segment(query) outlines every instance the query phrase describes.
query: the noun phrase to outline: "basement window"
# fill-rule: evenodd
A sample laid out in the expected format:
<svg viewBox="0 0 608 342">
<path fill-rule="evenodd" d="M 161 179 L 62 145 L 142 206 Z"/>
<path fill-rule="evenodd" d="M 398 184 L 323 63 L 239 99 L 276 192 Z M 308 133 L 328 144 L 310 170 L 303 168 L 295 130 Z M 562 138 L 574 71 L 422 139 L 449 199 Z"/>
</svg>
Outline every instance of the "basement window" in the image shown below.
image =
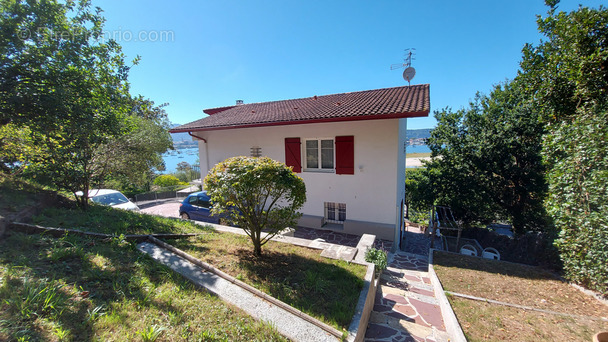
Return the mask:
<svg viewBox="0 0 608 342">
<path fill-rule="evenodd" d="M 324 222 L 329 223 L 343 224 L 346 219 L 346 203 L 341 203 L 325 202 L 324 205 L 325 211 L 324 218 Z"/>
</svg>

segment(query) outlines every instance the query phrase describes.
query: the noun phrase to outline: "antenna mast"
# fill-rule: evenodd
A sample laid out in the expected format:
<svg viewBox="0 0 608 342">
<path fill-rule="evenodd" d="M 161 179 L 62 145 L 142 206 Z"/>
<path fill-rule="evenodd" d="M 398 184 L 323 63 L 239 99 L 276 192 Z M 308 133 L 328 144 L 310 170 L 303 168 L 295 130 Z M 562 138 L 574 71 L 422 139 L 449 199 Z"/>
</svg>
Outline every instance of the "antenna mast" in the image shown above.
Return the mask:
<svg viewBox="0 0 608 342">
<path fill-rule="evenodd" d="M 410 84 L 410 82 L 414 77 L 416 73 L 414 68 L 410 65 L 412 65 L 412 60 L 416 58 L 412 57 L 416 49 L 414 48 L 407 48 L 409 49 L 405 49 L 406 53 L 406 56 L 403 63 L 391 65 L 390 69 L 393 70 L 401 68 L 405 68 L 405 69 L 403 73 L 403 77 L 408 83 L 408 87 Z"/>
</svg>

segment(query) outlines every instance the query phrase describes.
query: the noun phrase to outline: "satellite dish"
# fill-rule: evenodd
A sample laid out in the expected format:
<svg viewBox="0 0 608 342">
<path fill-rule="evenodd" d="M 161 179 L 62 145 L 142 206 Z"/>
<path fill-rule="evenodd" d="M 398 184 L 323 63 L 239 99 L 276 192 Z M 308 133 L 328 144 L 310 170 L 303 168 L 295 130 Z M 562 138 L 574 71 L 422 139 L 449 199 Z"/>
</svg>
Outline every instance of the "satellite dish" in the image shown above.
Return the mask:
<svg viewBox="0 0 608 342">
<path fill-rule="evenodd" d="M 404 70 L 403 75 L 404 80 L 408 81 L 408 84 L 414 78 L 416 73 L 414 68 L 412 67 L 408 67 Z"/>
<path fill-rule="evenodd" d="M 405 51 L 407 52 L 406 57 L 404 60 L 404 63 L 398 64 L 393 64 L 390 69 L 393 70 L 400 68 L 405 67 L 405 69 L 403 73 L 403 79 L 407 81 L 409 86 L 410 85 L 410 81 L 414 78 L 416 73 L 414 68 L 410 65 L 412 65 L 412 61 L 414 58 L 412 57 L 413 53 L 412 50 L 415 50 L 415 48 L 410 48 L 412 49 L 406 49 Z"/>
</svg>

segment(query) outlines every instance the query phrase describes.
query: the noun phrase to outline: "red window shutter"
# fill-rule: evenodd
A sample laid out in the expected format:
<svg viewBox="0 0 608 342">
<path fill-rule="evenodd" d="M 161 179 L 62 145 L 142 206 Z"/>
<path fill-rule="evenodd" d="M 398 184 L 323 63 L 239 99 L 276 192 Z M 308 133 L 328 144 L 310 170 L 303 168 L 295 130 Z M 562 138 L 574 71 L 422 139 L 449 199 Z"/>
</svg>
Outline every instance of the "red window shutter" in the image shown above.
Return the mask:
<svg viewBox="0 0 608 342">
<path fill-rule="evenodd" d="M 336 174 L 347 174 L 354 175 L 354 136 L 339 136 L 335 138 L 336 152 Z"/>
<path fill-rule="evenodd" d="M 301 157 L 300 138 L 285 138 L 285 164 L 292 167 L 294 172 L 299 173 L 302 171 L 301 161 Z"/>
</svg>

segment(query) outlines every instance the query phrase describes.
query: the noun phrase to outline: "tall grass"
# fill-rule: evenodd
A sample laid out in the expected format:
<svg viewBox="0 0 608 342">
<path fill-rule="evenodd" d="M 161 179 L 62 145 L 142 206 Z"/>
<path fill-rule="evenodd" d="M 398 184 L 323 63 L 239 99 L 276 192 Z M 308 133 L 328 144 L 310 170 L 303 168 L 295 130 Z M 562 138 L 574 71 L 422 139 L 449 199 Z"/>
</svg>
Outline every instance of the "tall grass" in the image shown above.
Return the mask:
<svg viewBox="0 0 608 342">
<path fill-rule="evenodd" d="M 3 300 L 8 306 L 8 311 L 17 315 L 20 319 L 25 320 L 34 319 L 40 316 L 48 316 L 52 318 L 56 317 L 62 313 L 67 297 L 62 290 L 64 285 L 56 281 L 47 279 L 34 279 L 27 276 L 19 278 L 14 278 L 8 275 L 0 289 L 0 294 L 7 297 Z"/>
</svg>

